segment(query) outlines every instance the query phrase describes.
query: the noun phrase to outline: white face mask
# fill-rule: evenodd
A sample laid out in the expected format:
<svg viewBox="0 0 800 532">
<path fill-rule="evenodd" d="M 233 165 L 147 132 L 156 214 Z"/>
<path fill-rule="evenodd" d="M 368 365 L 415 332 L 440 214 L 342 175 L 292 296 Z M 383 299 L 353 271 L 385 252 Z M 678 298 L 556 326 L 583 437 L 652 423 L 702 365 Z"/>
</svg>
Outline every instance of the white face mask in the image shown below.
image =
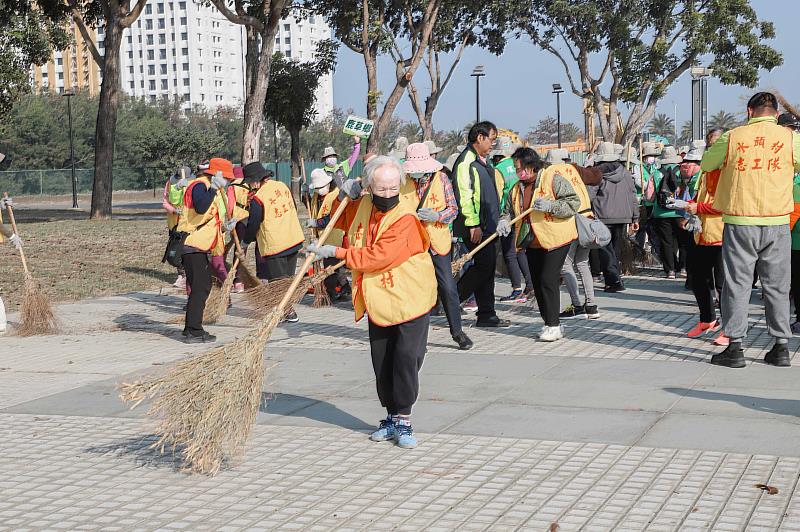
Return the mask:
<svg viewBox="0 0 800 532">
<path fill-rule="evenodd" d="M 332 156 L 333 157 L 327 157 L 324 161 L 327 166 L 334 166 L 338 163 L 337 158 Z"/>
<path fill-rule="evenodd" d="M 656 160 L 656 157 L 654 156 L 647 156 L 645 157 L 644 158 L 644 163 L 648 165 L 650 165 L 655 164 Z"/>
<path fill-rule="evenodd" d="M 317 194 L 321 196 L 327 195 L 329 193 L 330 189 L 330 185 L 324 185 L 326 186 L 317 189 Z"/>
</svg>

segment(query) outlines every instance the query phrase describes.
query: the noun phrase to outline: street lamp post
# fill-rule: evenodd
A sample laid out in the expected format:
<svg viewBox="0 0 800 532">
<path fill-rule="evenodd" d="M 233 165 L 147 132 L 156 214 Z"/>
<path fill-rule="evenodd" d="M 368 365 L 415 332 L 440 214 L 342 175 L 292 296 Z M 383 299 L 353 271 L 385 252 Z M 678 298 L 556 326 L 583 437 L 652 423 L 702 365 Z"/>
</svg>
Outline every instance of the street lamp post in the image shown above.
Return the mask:
<svg viewBox="0 0 800 532">
<path fill-rule="evenodd" d="M 472 77 L 475 77 L 476 81 L 476 123 L 480 121 L 480 86 L 479 82 L 481 77 L 485 76 L 484 65 L 477 65 L 471 74 Z"/>
<path fill-rule="evenodd" d="M 705 137 L 707 126 L 707 79 L 713 74 L 713 69 L 700 66 L 695 66 L 690 69 L 692 80 L 692 140 L 701 140 Z"/>
<path fill-rule="evenodd" d="M 556 96 L 557 104 L 557 138 L 558 148 L 561 148 L 562 144 L 561 129 L 560 102 L 560 94 L 564 92 L 560 84 L 552 84 L 553 92 Z"/>
<path fill-rule="evenodd" d="M 74 139 L 71 108 L 71 97 L 75 95 L 73 92 L 68 90 L 62 94 L 67 98 L 68 106 L 68 124 L 69 128 L 70 150 L 71 175 L 72 187 L 72 195 L 73 203 L 72 208 L 77 209 L 78 207 L 77 192 L 77 182 L 75 170 L 74 145 Z"/>
</svg>

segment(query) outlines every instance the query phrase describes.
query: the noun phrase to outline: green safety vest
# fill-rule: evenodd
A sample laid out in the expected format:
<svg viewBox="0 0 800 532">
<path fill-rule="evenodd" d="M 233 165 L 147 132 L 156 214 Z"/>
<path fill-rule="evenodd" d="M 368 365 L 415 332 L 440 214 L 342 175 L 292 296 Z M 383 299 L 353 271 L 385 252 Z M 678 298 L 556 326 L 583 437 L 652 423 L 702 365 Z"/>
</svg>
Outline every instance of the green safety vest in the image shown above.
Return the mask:
<svg viewBox="0 0 800 532">
<path fill-rule="evenodd" d="M 176 186 L 170 183 L 168 190 L 168 199 L 169 203 L 175 207 L 180 207 L 183 205 L 184 195 L 185 189 Z"/>
<path fill-rule="evenodd" d="M 496 164 L 494 168 L 500 172 L 504 179 L 504 186 L 501 200 L 500 201 L 500 212 L 502 212 L 507 201 L 510 191 L 519 180 L 514 166 L 513 159 L 507 156 Z"/>
</svg>

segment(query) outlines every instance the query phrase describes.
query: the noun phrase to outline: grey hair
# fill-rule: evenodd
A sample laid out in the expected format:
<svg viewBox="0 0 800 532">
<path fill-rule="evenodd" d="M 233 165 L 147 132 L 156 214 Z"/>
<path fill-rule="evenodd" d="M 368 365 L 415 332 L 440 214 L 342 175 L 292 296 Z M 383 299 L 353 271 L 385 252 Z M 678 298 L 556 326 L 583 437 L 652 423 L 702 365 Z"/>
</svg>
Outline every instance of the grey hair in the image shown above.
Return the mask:
<svg viewBox="0 0 800 532">
<path fill-rule="evenodd" d="M 406 176 L 401 166 L 397 160 L 388 156 L 383 155 L 379 155 L 372 158 L 364 165 L 362 175 L 362 188 L 367 189 L 370 185 L 374 173 L 380 168 L 388 166 L 396 170 L 400 176 L 401 185 L 405 184 Z"/>
</svg>

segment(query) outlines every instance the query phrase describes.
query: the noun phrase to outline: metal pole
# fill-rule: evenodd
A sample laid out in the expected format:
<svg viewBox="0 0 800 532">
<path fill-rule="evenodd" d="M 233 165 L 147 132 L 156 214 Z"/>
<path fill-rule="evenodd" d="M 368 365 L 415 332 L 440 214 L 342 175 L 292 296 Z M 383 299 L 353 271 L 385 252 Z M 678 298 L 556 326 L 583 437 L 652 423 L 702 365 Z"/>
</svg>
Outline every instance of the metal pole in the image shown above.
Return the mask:
<svg viewBox="0 0 800 532">
<path fill-rule="evenodd" d="M 73 203 L 72 208 L 77 209 L 78 207 L 77 192 L 77 182 L 75 170 L 74 145 L 74 140 L 72 119 L 71 106 L 71 101 L 72 93 L 67 93 L 68 109 L 68 121 L 69 125 L 70 147 L 71 174 Z"/>
<path fill-rule="evenodd" d="M 277 182 L 278 179 L 278 163 L 279 159 L 278 150 L 277 124 L 275 120 L 273 123 L 274 150 L 275 164 L 275 175 L 274 177 Z"/>
<path fill-rule="evenodd" d="M 475 76 L 476 80 L 476 123 L 480 122 L 480 90 L 479 88 L 480 76 L 478 75 Z"/>
<path fill-rule="evenodd" d="M 560 106 L 560 92 L 556 92 L 557 102 L 557 138 L 558 148 L 562 147 L 561 127 Z"/>
</svg>

